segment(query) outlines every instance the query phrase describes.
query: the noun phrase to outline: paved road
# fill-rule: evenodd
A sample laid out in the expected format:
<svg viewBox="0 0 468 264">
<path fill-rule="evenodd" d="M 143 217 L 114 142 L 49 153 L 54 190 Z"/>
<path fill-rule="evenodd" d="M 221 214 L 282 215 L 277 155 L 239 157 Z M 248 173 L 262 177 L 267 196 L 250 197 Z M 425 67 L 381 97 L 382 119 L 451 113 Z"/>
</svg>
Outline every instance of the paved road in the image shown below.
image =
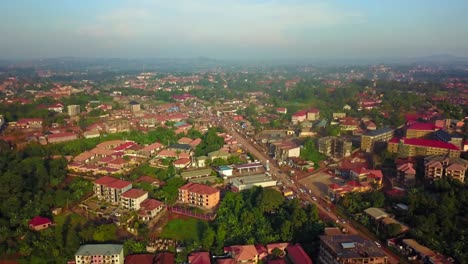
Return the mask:
<svg viewBox="0 0 468 264">
<path fill-rule="evenodd" d="M 302 185 L 295 180 L 294 185 L 286 174 L 282 173 L 280 169 L 272 158 L 256 144 L 249 140 L 243 135 L 236 131 L 239 127 L 234 127 L 229 119 L 221 117 L 218 125 L 222 126 L 233 137 L 249 152 L 265 165 L 269 160 L 269 166 L 271 175 L 285 186 L 293 190 L 302 201 L 306 201 L 316 205 L 320 215 L 323 220 L 337 222 L 351 234 L 358 234 L 367 239 L 372 240 L 373 239 L 355 228 L 346 220 L 344 224 L 342 219 L 340 219 L 328 204 L 320 200 L 312 197 L 321 197 L 321 193 L 314 193 L 305 186 Z M 397 264 L 399 258 L 385 247 L 381 247 L 388 254 L 388 263 L 393 264 Z M 324 170 L 327 168 L 323 168 L 316 171 L 305 177 L 308 177 Z M 300 190 L 304 188 L 304 192 Z"/>
</svg>

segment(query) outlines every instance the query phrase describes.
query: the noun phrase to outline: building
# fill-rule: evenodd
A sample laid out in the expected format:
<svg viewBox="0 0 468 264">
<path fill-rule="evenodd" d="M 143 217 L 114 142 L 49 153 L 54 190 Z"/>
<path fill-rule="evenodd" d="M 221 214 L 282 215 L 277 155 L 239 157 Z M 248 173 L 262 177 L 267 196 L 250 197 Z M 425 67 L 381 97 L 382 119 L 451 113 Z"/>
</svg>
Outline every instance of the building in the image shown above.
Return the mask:
<svg viewBox="0 0 468 264">
<path fill-rule="evenodd" d="M 48 135 L 47 138 L 48 143 L 52 144 L 53 143 L 58 143 L 75 140 L 78 139 L 78 135 L 72 132 L 62 132 L 64 133 L 60 133 L 52 134 Z"/>
<path fill-rule="evenodd" d="M 269 152 L 271 156 L 281 164 L 281 163 L 285 162 L 291 158 L 298 157 L 300 156 L 300 147 L 296 144 L 294 142 L 288 141 L 281 141 L 279 142 L 274 142 L 269 145 Z"/>
<path fill-rule="evenodd" d="M 234 190 L 239 191 L 247 190 L 256 186 L 267 187 L 272 187 L 277 185 L 277 181 L 272 178 L 271 176 L 264 174 L 257 174 L 253 175 L 249 175 L 241 177 L 232 178 L 230 181 Z"/>
<path fill-rule="evenodd" d="M 366 133 L 361 136 L 361 150 L 367 152 L 372 152 L 377 141 L 378 142 L 387 142 L 392 139 L 394 134 L 394 130 L 390 128 L 380 128 L 382 129 L 373 130 Z"/>
<path fill-rule="evenodd" d="M 410 259 L 414 260 L 418 263 L 444 264 L 450 263 L 454 263 L 453 259 L 450 259 L 422 245 L 413 239 L 402 239 L 402 245 L 405 255 L 407 255 L 409 260 Z"/>
<path fill-rule="evenodd" d="M 113 204 L 119 204 L 121 199 L 121 195 L 132 188 L 132 183 L 127 181 L 122 180 L 109 176 L 105 176 L 98 179 L 94 182 L 94 193 L 99 200 L 104 200 Z"/>
<path fill-rule="evenodd" d="M 297 124 L 302 122 L 306 120 L 307 116 L 307 111 L 298 111 L 291 116 L 291 120 L 293 124 Z"/>
<path fill-rule="evenodd" d="M 313 108 L 308 110 L 307 111 L 307 115 L 306 119 L 309 121 L 316 121 L 320 119 L 320 111 L 317 109 Z"/>
<path fill-rule="evenodd" d="M 84 132 L 83 133 L 83 137 L 87 139 L 93 138 L 97 138 L 100 137 L 100 132 L 97 130 L 89 130 Z"/>
<path fill-rule="evenodd" d="M 450 157 L 460 157 L 461 151 L 459 148 L 452 144 L 436 140 L 425 139 L 415 138 L 410 139 L 404 138 L 400 139 L 396 138 L 392 138 L 388 143 L 388 151 L 392 153 L 397 153 L 401 157 L 427 156 L 434 155 L 447 155 Z"/>
<path fill-rule="evenodd" d="M 224 247 L 224 251 L 226 254 L 230 254 L 235 261 L 235 263 L 258 263 L 259 261 L 259 253 L 257 249 L 254 245 L 236 245 L 232 246 Z"/>
<path fill-rule="evenodd" d="M 140 203 L 140 209 L 138 212 L 138 218 L 141 220 L 146 222 L 151 220 L 152 219 L 164 209 L 164 205 L 165 204 L 160 201 L 153 199 L 147 199 Z"/>
<path fill-rule="evenodd" d="M 397 180 L 405 186 L 414 186 L 416 178 L 415 179 L 416 173 L 416 171 L 413 164 L 408 162 L 404 163 L 397 166 Z"/>
<path fill-rule="evenodd" d="M 464 182 L 465 175 L 468 167 L 468 161 L 460 158 L 453 158 L 446 155 L 438 155 L 436 156 L 429 156 L 424 159 L 425 174 L 425 178 L 430 179 L 439 179 L 444 177 L 448 177 L 459 181 Z"/>
<path fill-rule="evenodd" d="M 130 110 L 132 113 L 139 112 L 141 109 L 141 105 L 137 102 L 133 100 L 129 102 L 129 106 Z"/>
<path fill-rule="evenodd" d="M 330 136 L 328 137 L 324 137 L 319 139 L 318 142 L 318 148 L 319 152 L 329 157 L 341 158 L 350 156 L 352 151 L 352 142 L 348 140 Z"/>
<path fill-rule="evenodd" d="M 178 201 L 189 204 L 202 207 L 209 209 L 213 208 L 219 204 L 220 198 L 220 192 L 218 189 L 208 186 L 200 184 L 194 183 L 188 183 L 183 186 L 179 188 Z"/>
<path fill-rule="evenodd" d="M 80 105 L 68 105 L 67 108 L 67 112 L 70 117 L 76 116 L 80 114 Z"/>
<path fill-rule="evenodd" d="M 28 224 L 29 229 L 36 231 L 38 231 L 43 230 L 48 228 L 52 225 L 52 221 L 49 219 L 44 217 L 38 216 L 36 216 L 29 221 Z"/>
<path fill-rule="evenodd" d="M 124 264 L 124 258 L 123 245 L 113 244 L 87 244 L 81 246 L 75 254 L 75 264 L 99 264 L 103 263 Z"/>
<path fill-rule="evenodd" d="M 378 247 L 373 241 L 365 239 L 358 235 L 324 235 L 320 236 L 320 240 L 319 263 L 328 264 L 362 263 L 375 264 L 387 264 L 388 258 L 384 251 Z"/>
<path fill-rule="evenodd" d="M 120 203 L 122 208 L 130 210 L 139 210 L 140 208 L 140 204 L 145 200 L 148 198 L 148 192 L 138 189 L 132 188 L 121 195 L 121 198 Z"/>
<path fill-rule="evenodd" d="M 414 123 L 407 127 L 406 134 L 406 138 L 427 138 L 432 132 L 436 131 L 436 127 L 434 124 L 428 123 Z"/>
<path fill-rule="evenodd" d="M 190 253 L 188 257 L 188 263 L 191 264 L 211 264 L 211 258 L 209 252 L 192 252 L 194 253 Z"/>
<path fill-rule="evenodd" d="M 21 128 L 42 128 L 43 123 L 43 119 L 39 118 L 21 118 L 23 119 L 19 119 L 16 123 L 16 127 Z"/>
<path fill-rule="evenodd" d="M 285 250 L 286 250 L 286 258 L 288 262 L 286 263 L 297 264 L 311 264 L 313 263 L 311 259 L 304 250 L 300 244 L 296 244 L 294 245 L 288 245 Z"/>
</svg>

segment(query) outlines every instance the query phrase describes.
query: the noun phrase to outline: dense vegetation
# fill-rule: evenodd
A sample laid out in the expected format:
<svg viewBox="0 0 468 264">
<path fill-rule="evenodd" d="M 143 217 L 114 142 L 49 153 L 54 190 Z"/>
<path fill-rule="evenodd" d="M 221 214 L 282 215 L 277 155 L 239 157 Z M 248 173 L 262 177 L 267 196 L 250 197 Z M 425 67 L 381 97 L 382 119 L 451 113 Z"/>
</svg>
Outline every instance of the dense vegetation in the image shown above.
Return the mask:
<svg viewBox="0 0 468 264">
<path fill-rule="evenodd" d="M 444 179 L 426 183 L 425 186 L 410 190 L 408 195 L 403 198 L 386 198 L 381 192 L 355 193 L 350 193 L 346 195 L 340 200 L 340 204 L 358 221 L 371 229 L 375 229 L 375 224 L 371 223 L 368 217 L 363 214 L 363 210 L 372 207 L 385 207 L 387 211 L 394 213 L 398 219 L 404 223 L 408 224 L 411 229 L 408 235 L 423 244 L 434 250 L 453 257 L 460 263 L 468 263 L 468 214 L 466 209 L 468 205 L 468 186 L 455 181 Z M 397 202 L 406 203 L 409 208 L 408 212 L 394 210 L 392 206 Z M 384 238 L 391 237 L 392 229 L 378 235 Z"/>
<path fill-rule="evenodd" d="M 25 259 L 25 263 L 43 263 L 47 260 L 57 257 L 57 263 L 63 263 L 66 257 L 70 257 L 75 248 L 67 245 L 64 241 L 68 236 L 72 237 L 76 235 L 68 234 L 71 230 L 59 228 L 52 230 L 48 230 L 39 234 L 28 229 L 28 221 L 36 215 L 51 217 L 51 208 L 70 206 L 79 201 L 92 191 L 92 184 L 87 181 L 76 179 L 64 185 L 64 180 L 66 176 L 66 162 L 64 158 L 53 158 L 46 155 L 39 148 L 14 151 L 7 148 L 0 147 L 0 198 L 2 202 L 0 208 L 0 256 L 20 253 L 21 257 Z M 58 240 L 51 240 L 54 236 Z M 33 259 L 42 261 L 34 262 Z"/>
<path fill-rule="evenodd" d="M 202 248 L 206 250 L 211 250 L 216 254 L 222 254 L 224 245 L 260 244 L 282 241 L 301 242 L 309 253 L 318 248 L 318 236 L 322 233 L 324 226 L 319 219 L 317 209 L 310 204 L 303 208 L 298 199 L 285 200 L 281 193 L 273 189 L 256 188 L 237 193 L 228 192 L 220 204 L 215 221 L 207 225 L 200 221 L 191 221 L 175 220 L 174 223 L 170 222 L 163 232 L 164 236 L 185 241 L 189 251 L 195 249 Z M 188 235 L 187 230 L 195 230 Z M 190 227 L 184 227 L 188 223 Z M 180 226 L 184 225 L 183 230 Z"/>
</svg>

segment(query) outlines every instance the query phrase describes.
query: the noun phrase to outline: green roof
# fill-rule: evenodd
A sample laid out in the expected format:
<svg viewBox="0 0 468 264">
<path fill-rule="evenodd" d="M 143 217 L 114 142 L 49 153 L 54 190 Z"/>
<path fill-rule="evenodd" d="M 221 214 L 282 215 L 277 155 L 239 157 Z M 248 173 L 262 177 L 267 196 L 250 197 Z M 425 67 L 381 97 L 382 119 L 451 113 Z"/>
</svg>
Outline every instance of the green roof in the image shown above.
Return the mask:
<svg viewBox="0 0 468 264">
<path fill-rule="evenodd" d="M 115 255 L 119 255 L 123 250 L 123 245 L 117 244 L 85 244 L 87 245 L 82 245 L 75 254 L 75 255 L 82 256 L 98 256 Z"/>
</svg>

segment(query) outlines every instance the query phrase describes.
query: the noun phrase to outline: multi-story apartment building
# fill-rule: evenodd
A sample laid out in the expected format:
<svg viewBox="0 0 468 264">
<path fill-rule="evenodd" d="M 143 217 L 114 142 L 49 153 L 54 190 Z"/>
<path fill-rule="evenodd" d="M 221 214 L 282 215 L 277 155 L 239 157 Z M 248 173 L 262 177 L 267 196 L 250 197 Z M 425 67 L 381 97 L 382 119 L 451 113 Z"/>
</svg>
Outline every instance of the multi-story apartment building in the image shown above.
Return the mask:
<svg viewBox="0 0 468 264">
<path fill-rule="evenodd" d="M 406 134 L 406 138 L 425 138 L 435 131 L 436 131 L 436 127 L 434 124 L 428 123 L 415 123 L 407 127 Z"/>
<path fill-rule="evenodd" d="M 208 186 L 200 184 L 194 183 L 189 183 L 179 188 L 178 201 L 189 204 L 210 209 L 216 207 L 220 200 L 220 192 L 218 189 Z"/>
<path fill-rule="evenodd" d="M 361 263 L 372 264 L 387 264 L 388 258 L 384 251 L 375 245 L 373 241 L 365 239 L 358 235 L 324 235 L 320 237 L 320 242 L 319 263 L 326 264 L 342 264 L 353 263 L 357 264 Z"/>
<path fill-rule="evenodd" d="M 67 111 L 69 116 L 77 116 L 80 112 L 80 105 L 68 105 L 67 107 Z"/>
<path fill-rule="evenodd" d="M 414 138 L 409 139 L 405 138 L 400 139 L 394 138 L 388 142 L 388 151 L 392 153 L 397 153 L 401 157 L 427 156 L 434 155 L 447 155 L 450 157 L 459 157 L 461 153 L 461 150 L 453 144 L 442 142 L 442 141 L 426 139 Z"/>
<path fill-rule="evenodd" d="M 350 156 L 352 151 L 352 142 L 348 140 L 330 136 L 328 137 L 324 137 L 319 139 L 318 142 L 319 152 L 327 156 L 332 157 L 341 158 Z"/>
<path fill-rule="evenodd" d="M 394 130 L 390 128 L 382 128 L 376 130 L 370 131 L 366 133 L 361 136 L 361 150 L 367 152 L 372 152 L 374 148 L 374 146 L 376 142 L 387 142 L 392 138 L 394 134 Z"/>
<path fill-rule="evenodd" d="M 81 246 L 75 254 L 75 260 L 76 264 L 104 264 L 108 263 L 117 264 L 124 264 L 124 258 L 123 245 L 113 244 L 86 244 Z"/>
<path fill-rule="evenodd" d="M 127 191 L 121 195 L 121 199 L 120 201 L 121 207 L 126 209 L 133 210 L 139 210 L 140 208 L 140 204 L 145 200 L 148 198 L 148 192 L 138 189 L 133 188 Z"/>
<path fill-rule="evenodd" d="M 468 168 L 468 161 L 460 158 L 453 158 L 446 155 L 438 155 L 436 156 L 429 156 L 424 159 L 425 173 L 425 178 L 430 179 L 439 179 L 444 177 L 448 177 L 454 179 L 464 182 L 466 172 Z"/>
<path fill-rule="evenodd" d="M 94 192 L 99 200 L 104 200 L 113 204 L 119 204 L 121 199 L 121 195 L 132 188 L 132 183 L 127 181 L 122 180 L 109 176 L 105 176 L 98 179 L 94 182 Z"/>
<path fill-rule="evenodd" d="M 308 110 L 307 111 L 307 120 L 310 121 L 314 121 L 319 120 L 320 116 L 320 111 L 317 109 L 313 108 Z"/>
<path fill-rule="evenodd" d="M 279 142 L 274 142 L 269 145 L 269 151 L 271 156 L 280 163 L 286 162 L 289 159 L 293 157 L 299 157 L 300 155 L 300 147 L 296 144 L 294 142 L 288 141 L 281 141 Z"/>
</svg>

